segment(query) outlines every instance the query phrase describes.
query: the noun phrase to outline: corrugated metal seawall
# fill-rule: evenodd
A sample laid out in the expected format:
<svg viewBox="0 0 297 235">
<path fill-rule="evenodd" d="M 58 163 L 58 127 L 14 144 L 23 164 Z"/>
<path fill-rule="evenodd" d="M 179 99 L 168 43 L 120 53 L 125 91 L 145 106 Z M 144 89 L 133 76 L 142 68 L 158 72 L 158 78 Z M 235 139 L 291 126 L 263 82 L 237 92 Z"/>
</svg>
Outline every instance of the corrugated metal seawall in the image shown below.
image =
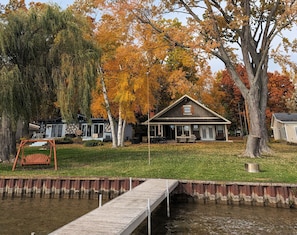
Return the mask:
<svg viewBox="0 0 297 235">
<path fill-rule="evenodd" d="M 16 178 L 0 177 L 0 197 L 36 197 L 61 198 L 97 198 L 98 194 L 102 194 L 105 198 L 111 199 L 119 195 L 144 182 L 146 179 L 126 178 L 61 178 Z M 186 181 L 180 180 L 178 186 L 172 194 L 179 195 L 185 195 L 189 198 L 207 203 L 209 202 L 229 204 L 239 204 L 263 206 L 283 207 L 288 208 L 297 208 L 297 184 L 267 183 L 231 182 L 199 181 Z"/>
<path fill-rule="evenodd" d="M 8 178 L 2 177 L 0 180 L 0 195 L 3 197 L 12 197 L 16 196 L 23 197 L 31 197 L 60 198 L 97 198 L 100 193 L 105 198 L 111 199 L 121 194 L 145 181 L 144 179 L 134 179 L 126 178 L 122 179 L 102 178 L 89 179 L 67 178 Z"/>
<path fill-rule="evenodd" d="M 175 193 L 182 194 L 191 195 L 194 200 L 198 200 L 202 201 L 206 203 L 209 202 L 229 204 L 246 205 L 267 206 L 276 207 L 293 208 L 297 208 L 297 184 L 269 183 L 261 183 L 239 182 L 235 182 L 191 181 L 179 181 L 179 185 L 175 192 Z"/>
</svg>

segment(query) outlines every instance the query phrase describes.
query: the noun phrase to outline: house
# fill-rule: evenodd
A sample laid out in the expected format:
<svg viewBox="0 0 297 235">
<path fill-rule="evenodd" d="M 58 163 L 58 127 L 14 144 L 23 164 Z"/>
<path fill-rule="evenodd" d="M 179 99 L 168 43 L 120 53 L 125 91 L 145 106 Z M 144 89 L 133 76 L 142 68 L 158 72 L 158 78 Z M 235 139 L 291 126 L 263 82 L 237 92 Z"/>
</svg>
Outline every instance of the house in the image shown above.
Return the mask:
<svg viewBox="0 0 297 235">
<path fill-rule="evenodd" d="M 185 95 L 167 107 L 145 122 L 143 124 L 148 126 L 150 130 L 150 140 L 152 142 L 164 139 L 169 140 L 175 140 L 178 142 L 195 142 L 196 140 L 207 141 L 221 140 L 228 141 L 228 132 L 227 128 L 231 123 L 231 122 L 205 106 L 187 95 Z"/>
<path fill-rule="evenodd" d="M 271 122 L 271 127 L 273 131 L 273 135 L 275 140 L 282 140 L 286 141 L 290 143 L 297 143 L 297 113 L 275 113 L 272 115 Z"/>
<path fill-rule="evenodd" d="M 67 123 L 61 118 L 45 122 L 45 124 L 41 124 L 41 130 L 43 130 L 43 134 L 45 138 L 62 138 L 68 136 L 81 136 L 83 141 L 90 140 L 112 141 L 112 137 L 110 124 L 108 120 L 101 118 L 91 118 L 89 122 L 82 116 L 78 115 L 78 124 L 71 123 Z M 132 134 L 132 128 L 129 124 L 126 127 L 124 138 L 127 140 L 131 138 Z"/>
</svg>

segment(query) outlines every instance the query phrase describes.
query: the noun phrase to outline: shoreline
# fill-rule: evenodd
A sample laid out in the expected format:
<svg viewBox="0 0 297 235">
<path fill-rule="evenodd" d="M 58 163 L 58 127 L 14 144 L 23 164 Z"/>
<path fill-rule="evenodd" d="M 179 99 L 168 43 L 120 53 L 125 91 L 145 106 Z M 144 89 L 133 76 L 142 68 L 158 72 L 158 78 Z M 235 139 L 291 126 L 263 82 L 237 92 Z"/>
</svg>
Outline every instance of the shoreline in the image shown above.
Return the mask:
<svg viewBox="0 0 297 235">
<path fill-rule="evenodd" d="M 178 180 L 179 184 L 172 194 L 175 199 L 199 201 L 205 203 L 210 203 L 236 205 L 264 206 L 286 208 L 297 208 L 297 184 L 279 183 L 233 182 L 215 181 L 183 180 Z M 15 177 L 2 177 L 0 179 L 0 194 L 2 198 L 9 197 L 35 197 L 37 196 L 47 198 L 83 198 L 96 199 L 101 194 L 105 198 L 110 200 L 130 190 L 130 187 L 136 187 L 147 179 L 141 178 L 94 178 L 49 177 L 29 177 L 25 178 Z"/>
</svg>

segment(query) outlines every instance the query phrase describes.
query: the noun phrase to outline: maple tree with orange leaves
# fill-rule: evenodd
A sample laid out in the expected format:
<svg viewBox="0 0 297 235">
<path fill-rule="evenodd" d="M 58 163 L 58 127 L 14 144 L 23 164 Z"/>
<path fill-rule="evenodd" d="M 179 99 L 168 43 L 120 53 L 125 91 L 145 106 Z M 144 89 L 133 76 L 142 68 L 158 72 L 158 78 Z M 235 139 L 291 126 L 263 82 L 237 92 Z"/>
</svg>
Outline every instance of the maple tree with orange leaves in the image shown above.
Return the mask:
<svg viewBox="0 0 297 235">
<path fill-rule="evenodd" d="M 221 101 L 226 110 L 226 115 L 230 121 L 231 119 L 233 127 L 229 128 L 234 132 L 238 129 L 240 129 L 243 127 L 247 128 L 243 133 L 248 134 L 248 127 L 247 123 L 239 123 L 244 121 L 247 110 L 245 106 L 245 102 L 243 97 L 240 91 L 231 78 L 227 70 L 222 70 L 218 76 L 217 74 L 217 80 L 220 82 L 219 89 L 225 93 Z M 294 90 L 294 85 L 292 79 L 288 76 L 290 75 L 285 73 L 281 74 L 277 71 L 273 73 L 271 72 L 268 73 L 268 101 L 266 111 L 266 127 L 269 131 L 272 114 L 278 112 L 289 112 L 290 108 L 287 105 L 287 100 L 293 96 Z M 244 83 L 248 86 L 247 72 L 243 65 L 237 65 L 237 71 L 241 78 Z"/>
</svg>

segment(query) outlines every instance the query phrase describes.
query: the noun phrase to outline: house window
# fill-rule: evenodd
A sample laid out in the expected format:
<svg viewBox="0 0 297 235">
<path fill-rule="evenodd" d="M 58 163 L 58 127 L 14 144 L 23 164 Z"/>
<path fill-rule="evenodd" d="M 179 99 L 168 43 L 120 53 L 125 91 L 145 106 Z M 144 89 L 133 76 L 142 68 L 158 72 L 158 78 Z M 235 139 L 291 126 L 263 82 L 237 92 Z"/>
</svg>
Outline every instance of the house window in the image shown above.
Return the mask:
<svg viewBox="0 0 297 235">
<path fill-rule="evenodd" d="M 209 137 L 210 139 L 214 139 L 213 132 L 213 127 L 208 127 L 209 129 Z"/>
<path fill-rule="evenodd" d="M 195 135 L 197 139 L 200 139 L 200 136 L 199 125 L 195 124 L 193 125 L 192 126 L 193 134 Z"/>
<path fill-rule="evenodd" d="M 163 136 L 162 125 L 153 125 L 151 126 L 150 127 L 150 135 L 151 137 L 158 136 Z"/>
<path fill-rule="evenodd" d="M 157 126 L 150 126 L 150 136 L 157 136 L 156 132 L 157 134 L 157 132 L 156 128 L 157 130 Z"/>
<path fill-rule="evenodd" d="M 103 124 L 94 124 L 93 129 L 93 134 L 94 134 L 98 135 L 96 136 L 100 138 L 103 137 Z"/>
<path fill-rule="evenodd" d="M 181 125 L 176 127 L 177 132 L 177 136 L 181 136 L 185 135 L 186 136 L 190 136 L 190 126 L 188 125 Z"/>
<path fill-rule="evenodd" d="M 91 125 L 86 124 L 82 124 L 82 136 L 87 137 L 91 137 Z"/>
<path fill-rule="evenodd" d="M 193 131 L 199 131 L 199 126 L 196 124 L 194 124 L 193 127 Z"/>
<path fill-rule="evenodd" d="M 217 135 L 219 136 L 223 136 L 224 134 L 223 126 L 217 126 Z"/>
<path fill-rule="evenodd" d="M 210 125 L 208 126 L 202 126 L 201 129 L 201 138 L 205 140 L 214 140 L 215 138 L 214 139 L 215 135 L 214 137 L 215 133 L 215 129 L 214 126 Z"/>
<path fill-rule="evenodd" d="M 183 105 L 183 115 L 192 115 L 192 105 Z"/>
<path fill-rule="evenodd" d="M 52 126 L 52 130 L 51 137 L 62 137 L 62 134 L 63 124 L 53 124 Z"/>
</svg>

